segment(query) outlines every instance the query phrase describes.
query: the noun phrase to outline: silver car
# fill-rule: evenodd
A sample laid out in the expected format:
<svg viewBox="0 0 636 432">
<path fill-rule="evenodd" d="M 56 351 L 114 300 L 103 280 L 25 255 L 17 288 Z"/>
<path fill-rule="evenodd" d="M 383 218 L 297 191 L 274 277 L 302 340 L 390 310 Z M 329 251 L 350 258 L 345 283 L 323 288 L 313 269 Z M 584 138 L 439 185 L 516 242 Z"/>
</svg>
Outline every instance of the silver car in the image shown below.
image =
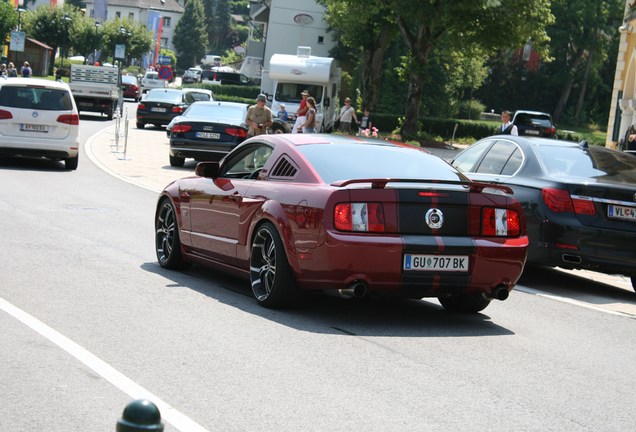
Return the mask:
<svg viewBox="0 0 636 432">
<path fill-rule="evenodd" d="M 160 79 L 158 72 L 154 71 L 147 71 L 141 81 L 142 94 L 147 92 L 152 89 L 157 88 L 167 88 L 167 81 Z"/>
</svg>

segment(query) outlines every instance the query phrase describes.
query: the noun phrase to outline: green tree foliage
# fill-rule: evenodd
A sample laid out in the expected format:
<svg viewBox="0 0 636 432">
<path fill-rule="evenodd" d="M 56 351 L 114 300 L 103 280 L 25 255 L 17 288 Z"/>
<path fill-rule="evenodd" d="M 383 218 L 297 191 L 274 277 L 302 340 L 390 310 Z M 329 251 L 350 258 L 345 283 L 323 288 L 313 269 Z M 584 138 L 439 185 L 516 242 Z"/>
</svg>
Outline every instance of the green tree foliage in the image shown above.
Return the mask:
<svg viewBox="0 0 636 432">
<path fill-rule="evenodd" d="M 101 36 L 101 58 L 109 58 L 114 59 L 116 44 L 124 45 L 126 57 L 124 60 L 124 65 L 129 65 L 133 59 L 139 59 L 153 48 L 154 37 L 152 32 L 148 30 L 145 26 L 133 20 L 116 18 L 115 20 L 106 21 L 101 27 L 100 38 Z"/>
<path fill-rule="evenodd" d="M 18 13 L 14 9 L 9 2 L 0 2 L 0 41 L 8 40 L 11 32 L 17 28 L 18 17 Z"/>
<path fill-rule="evenodd" d="M 175 47 L 179 55 L 178 60 L 180 68 L 186 69 L 197 64 L 198 60 L 205 54 L 208 46 L 204 8 L 201 0 L 189 0 L 186 4 L 184 13 L 176 26 L 173 41 Z"/>
<path fill-rule="evenodd" d="M 94 20 L 87 17 L 84 17 L 75 23 L 75 32 L 73 40 L 73 50 L 75 54 L 82 55 L 85 59 L 84 63 L 86 64 L 88 57 L 101 47 L 102 31 L 101 25 L 97 26 Z"/>
</svg>

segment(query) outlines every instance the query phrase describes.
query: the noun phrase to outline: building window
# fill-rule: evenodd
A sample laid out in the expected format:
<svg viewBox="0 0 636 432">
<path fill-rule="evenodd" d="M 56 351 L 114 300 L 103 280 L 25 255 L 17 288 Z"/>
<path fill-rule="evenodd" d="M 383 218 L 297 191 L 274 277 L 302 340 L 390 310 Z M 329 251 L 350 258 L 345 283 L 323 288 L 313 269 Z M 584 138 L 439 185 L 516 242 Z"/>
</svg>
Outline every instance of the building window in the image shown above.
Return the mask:
<svg viewBox="0 0 636 432">
<path fill-rule="evenodd" d="M 161 46 L 165 48 L 168 47 L 168 38 L 161 38 Z"/>
<path fill-rule="evenodd" d="M 116 11 L 115 14 L 116 18 L 121 18 L 121 13 L 120 11 Z"/>
<path fill-rule="evenodd" d="M 134 12 L 129 12 L 128 17 L 130 20 L 134 20 L 135 16 L 134 18 Z"/>
<path fill-rule="evenodd" d="M 163 17 L 163 26 L 166 27 L 170 27 L 171 25 L 171 17 Z"/>
<path fill-rule="evenodd" d="M 318 44 L 324 44 L 324 36 L 318 36 Z"/>
</svg>

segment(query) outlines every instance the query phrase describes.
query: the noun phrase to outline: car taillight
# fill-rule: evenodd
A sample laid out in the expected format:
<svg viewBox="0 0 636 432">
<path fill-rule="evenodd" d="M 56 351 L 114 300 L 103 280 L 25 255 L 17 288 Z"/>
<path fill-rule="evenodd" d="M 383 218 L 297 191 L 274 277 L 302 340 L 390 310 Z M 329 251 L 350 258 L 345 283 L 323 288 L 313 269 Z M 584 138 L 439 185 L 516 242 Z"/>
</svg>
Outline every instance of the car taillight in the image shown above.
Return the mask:
<svg viewBox="0 0 636 432">
<path fill-rule="evenodd" d="M 0 110 L 0 120 L 12 119 L 13 117 L 11 112 L 4 110 Z"/>
<path fill-rule="evenodd" d="M 183 111 L 183 107 L 179 106 L 174 106 L 171 111 L 174 113 L 182 113 Z"/>
<path fill-rule="evenodd" d="M 225 131 L 226 134 L 238 137 L 239 138 L 246 138 L 247 136 L 247 130 L 246 130 L 242 128 L 226 128 Z"/>
<path fill-rule="evenodd" d="M 587 199 L 577 198 L 572 198 L 567 190 L 552 188 L 545 188 L 541 190 L 542 199 L 550 210 L 556 213 L 572 212 L 578 214 L 593 215 L 596 211 L 593 201 Z"/>
<path fill-rule="evenodd" d="M 72 125 L 79 125 L 79 115 L 77 114 L 63 114 L 65 115 L 61 115 L 57 118 L 57 122 Z"/>
<path fill-rule="evenodd" d="M 341 231 L 372 232 L 385 232 L 385 225 L 383 207 L 381 203 L 340 203 L 335 206 L 334 213 L 334 224 L 335 228 Z"/>
<path fill-rule="evenodd" d="M 183 133 L 191 130 L 192 128 L 192 126 L 191 125 L 183 124 L 177 124 L 172 127 L 171 130 L 174 133 Z"/>
<path fill-rule="evenodd" d="M 139 103 L 137 109 L 140 110 L 144 110 L 146 109 L 145 104 L 141 103 Z"/>
<path fill-rule="evenodd" d="M 487 208 L 482 209 L 482 236 L 513 237 L 519 236 L 521 227 L 519 214 L 513 210 L 487 207 Z"/>
</svg>

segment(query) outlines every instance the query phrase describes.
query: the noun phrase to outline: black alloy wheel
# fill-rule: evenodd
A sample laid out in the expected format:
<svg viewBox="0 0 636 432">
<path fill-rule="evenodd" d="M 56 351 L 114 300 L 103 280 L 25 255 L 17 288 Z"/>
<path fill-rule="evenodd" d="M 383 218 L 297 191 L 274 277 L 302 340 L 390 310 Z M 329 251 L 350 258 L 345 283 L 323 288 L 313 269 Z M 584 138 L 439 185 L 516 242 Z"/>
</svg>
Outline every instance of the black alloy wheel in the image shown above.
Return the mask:
<svg viewBox="0 0 636 432">
<path fill-rule="evenodd" d="M 160 265 L 165 268 L 179 270 L 189 267 L 189 263 L 185 261 L 182 254 L 175 207 L 169 199 L 164 199 L 161 203 L 155 221 L 155 245 L 157 258 Z"/>
</svg>

